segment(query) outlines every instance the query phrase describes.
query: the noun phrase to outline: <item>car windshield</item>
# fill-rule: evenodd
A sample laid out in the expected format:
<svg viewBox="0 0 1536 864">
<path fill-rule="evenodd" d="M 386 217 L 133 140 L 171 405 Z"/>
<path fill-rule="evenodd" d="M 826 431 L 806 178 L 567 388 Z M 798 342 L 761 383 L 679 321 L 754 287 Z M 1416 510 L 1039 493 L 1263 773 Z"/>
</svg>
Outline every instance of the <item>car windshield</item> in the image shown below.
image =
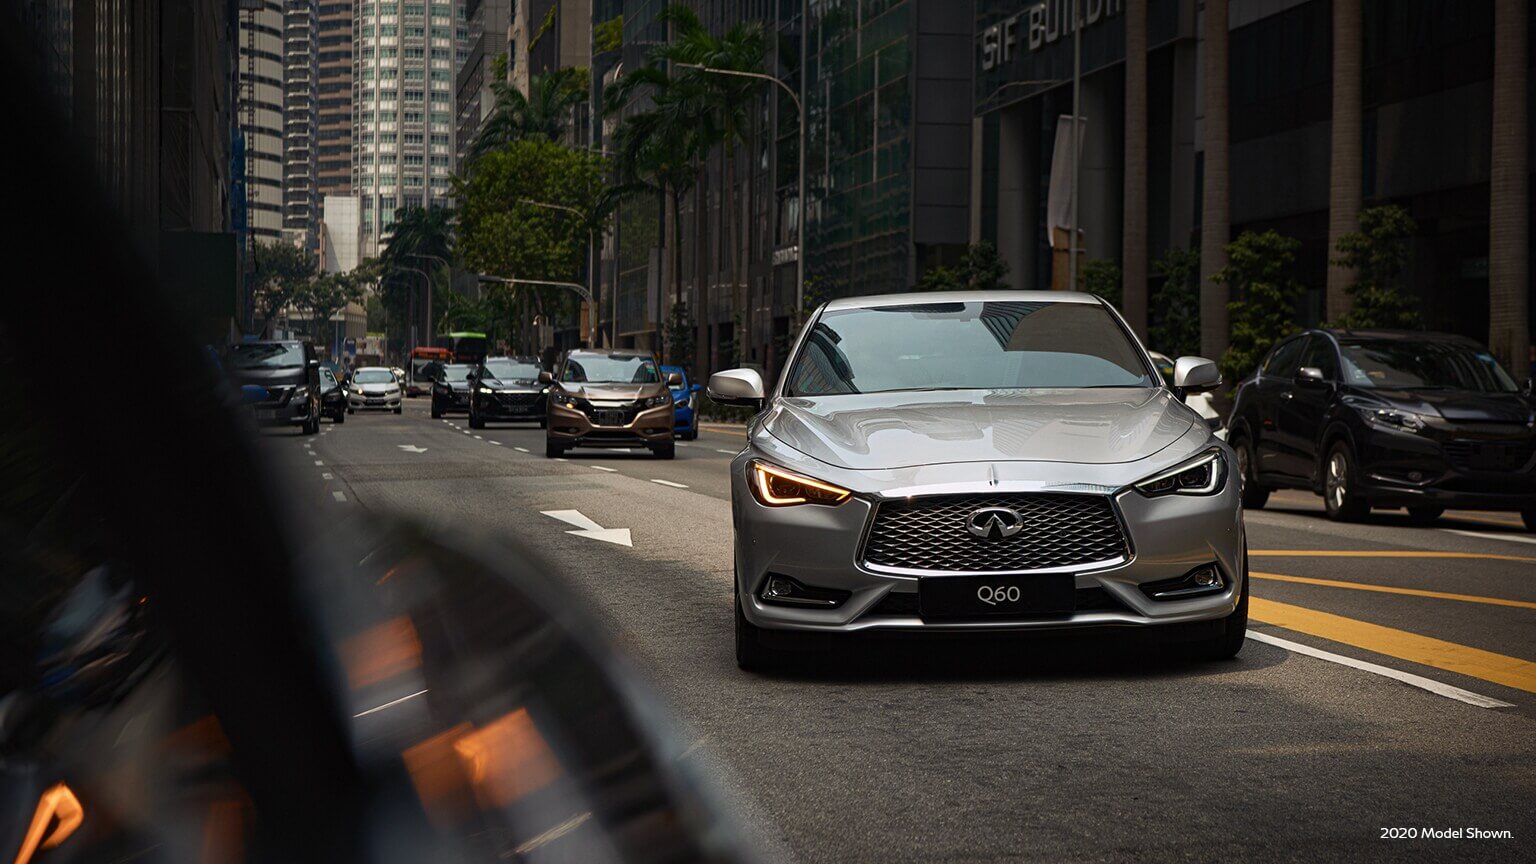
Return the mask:
<svg viewBox="0 0 1536 864">
<path fill-rule="evenodd" d="M 660 380 L 656 365 L 650 357 L 613 354 L 582 354 L 568 356 L 561 380 L 566 382 L 589 383 L 615 383 L 638 384 L 655 383 Z"/>
<path fill-rule="evenodd" d="M 442 373 L 441 380 L 448 382 L 462 382 L 467 381 L 471 372 L 473 367 L 466 365 L 446 365 L 442 367 Z"/>
<path fill-rule="evenodd" d="M 1514 392 L 1518 389 L 1516 383 L 1489 352 L 1467 344 L 1446 341 L 1382 339 L 1342 339 L 1341 343 L 1345 381 L 1353 386 L 1392 389 L 1456 389 L 1486 393 Z"/>
<path fill-rule="evenodd" d="M 382 369 L 365 369 L 356 373 L 354 377 L 354 381 L 359 384 L 371 384 L 390 383 L 394 381 L 394 375 L 390 371 Z"/>
<path fill-rule="evenodd" d="M 819 317 L 789 375 L 788 395 L 812 396 L 916 390 L 1121 387 L 1156 387 L 1156 382 L 1133 342 L 1108 311 L 1098 304 L 1027 301 L 941 302 L 832 311 Z"/>
<path fill-rule="evenodd" d="M 489 376 L 499 380 L 536 380 L 541 370 L 537 364 L 506 360 L 493 360 L 487 362 L 486 369 Z"/>
<path fill-rule="evenodd" d="M 230 362 L 232 367 L 241 369 L 264 368 L 292 368 L 304 366 L 304 352 L 302 346 L 296 343 L 246 343 L 234 345 L 230 351 Z"/>
</svg>

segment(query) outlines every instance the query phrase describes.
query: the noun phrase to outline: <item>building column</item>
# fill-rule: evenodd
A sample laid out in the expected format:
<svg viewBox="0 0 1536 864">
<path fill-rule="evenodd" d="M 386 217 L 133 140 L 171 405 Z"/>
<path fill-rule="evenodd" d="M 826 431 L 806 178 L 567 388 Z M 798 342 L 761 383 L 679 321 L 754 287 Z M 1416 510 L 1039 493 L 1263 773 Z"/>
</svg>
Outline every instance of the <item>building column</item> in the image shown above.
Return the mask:
<svg viewBox="0 0 1536 864">
<path fill-rule="evenodd" d="M 1132 2 L 1126 7 L 1125 18 L 1124 146 L 1122 236 L 1122 313 L 1135 334 L 1144 340 L 1147 334 L 1148 290 L 1148 246 L 1147 85 L 1147 12 L 1145 3 Z"/>
<path fill-rule="evenodd" d="M 1358 230 L 1362 182 L 1362 0 L 1333 0 L 1332 106 L 1328 253 L 1329 257 L 1326 293 L 1326 319 L 1336 321 L 1349 311 L 1351 304 L 1347 289 L 1355 279 L 1354 270 L 1332 263 L 1339 240 L 1343 235 Z"/>
<path fill-rule="evenodd" d="M 1529 376 L 1529 314 L 1530 294 L 1528 116 L 1528 11 L 1525 0 L 1496 0 L 1494 8 L 1494 43 L 1490 203 L 1489 294 L 1489 344 L 1495 354 L 1519 381 Z"/>
<path fill-rule="evenodd" d="M 1203 32 L 1205 101 L 1203 122 L 1204 138 L 1200 281 L 1200 319 L 1202 355 L 1217 361 L 1229 345 L 1229 290 L 1211 280 L 1212 276 L 1227 266 L 1226 246 L 1230 236 L 1229 191 L 1228 76 L 1228 0 L 1205 0 Z"/>
<path fill-rule="evenodd" d="M 997 248 L 1000 259 L 1008 264 L 1007 284 L 1011 289 L 1026 290 L 1035 289 L 1034 253 L 1037 241 L 1036 230 L 1037 183 L 1034 179 L 1037 167 L 1035 156 L 1038 146 L 1038 124 L 1031 124 L 1028 119 L 1038 115 L 1018 105 L 1002 110 L 998 117 L 997 178 L 998 189 L 996 218 Z"/>
</svg>

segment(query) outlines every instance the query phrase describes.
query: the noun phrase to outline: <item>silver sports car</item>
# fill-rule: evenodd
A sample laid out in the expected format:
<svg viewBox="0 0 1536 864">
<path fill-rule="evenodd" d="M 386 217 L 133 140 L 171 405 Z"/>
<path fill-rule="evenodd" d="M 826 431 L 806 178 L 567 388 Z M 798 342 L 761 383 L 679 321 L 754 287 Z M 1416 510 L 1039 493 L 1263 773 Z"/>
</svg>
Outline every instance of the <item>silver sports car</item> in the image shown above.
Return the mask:
<svg viewBox="0 0 1536 864">
<path fill-rule="evenodd" d="M 1179 358 L 1170 388 L 1117 312 L 1095 296 L 1064 292 L 952 292 L 833 300 L 818 310 L 802 332 L 778 386 L 770 392 L 754 369 L 730 370 L 712 375 L 708 394 L 718 402 L 757 407 L 746 449 L 732 462 L 737 658 L 745 669 L 775 661 L 801 634 L 865 631 L 988 631 L 1050 628 L 1165 626 L 1212 657 L 1230 657 L 1240 649 L 1246 628 L 1248 588 L 1243 514 L 1232 452 L 1182 400 L 1186 394 L 1219 386 L 1220 374 L 1209 359 Z"/>
</svg>

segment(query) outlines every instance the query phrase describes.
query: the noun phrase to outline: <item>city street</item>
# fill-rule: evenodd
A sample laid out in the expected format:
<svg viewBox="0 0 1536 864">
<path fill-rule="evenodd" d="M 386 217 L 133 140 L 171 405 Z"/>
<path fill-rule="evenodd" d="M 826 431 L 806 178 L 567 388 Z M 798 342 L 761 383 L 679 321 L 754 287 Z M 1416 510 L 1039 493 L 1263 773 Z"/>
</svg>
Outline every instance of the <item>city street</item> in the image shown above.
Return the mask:
<svg viewBox="0 0 1536 864">
<path fill-rule="evenodd" d="M 779 675 L 739 672 L 732 656 L 729 461 L 745 441 L 740 428 L 707 427 L 669 463 L 639 452 L 577 450 L 558 461 L 544 458 L 542 430 L 530 424 L 470 431 L 464 416 L 432 421 L 423 399 L 413 399 L 402 416 L 356 414 L 313 437 L 272 430 L 261 447 L 317 516 L 340 529 L 375 512 L 397 513 L 452 533 L 488 532 L 526 546 L 590 600 L 621 650 L 684 723 L 678 760 L 701 760 L 771 860 L 1359 859 L 1426 854 L 1457 860 L 1519 857 L 1536 830 L 1536 541 L 1513 514 L 1448 514 L 1431 527 L 1410 526 L 1404 514 L 1377 514 L 1365 524 L 1330 523 L 1313 495 L 1280 492 L 1247 519 L 1253 578 L 1249 641 L 1235 662 L 1199 663 L 1133 642 L 1068 637 L 858 644 L 838 660 Z M 1462 839 L 1380 839 L 1393 828 L 1460 829 Z M 1468 839 L 1472 830 L 1508 832 L 1511 839 Z"/>
</svg>

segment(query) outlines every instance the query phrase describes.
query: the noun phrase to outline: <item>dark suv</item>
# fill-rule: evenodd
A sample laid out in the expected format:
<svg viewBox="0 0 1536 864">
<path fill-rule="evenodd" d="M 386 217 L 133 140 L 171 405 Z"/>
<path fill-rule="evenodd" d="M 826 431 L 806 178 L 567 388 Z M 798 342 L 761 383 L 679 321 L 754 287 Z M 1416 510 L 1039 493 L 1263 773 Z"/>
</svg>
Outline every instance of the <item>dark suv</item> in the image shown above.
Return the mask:
<svg viewBox="0 0 1536 864">
<path fill-rule="evenodd" d="M 484 360 L 470 376 L 469 424 L 471 428 L 484 428 L 487 421 L 497 420 L 512 421 L 538 421 L 542 428 L 545 424 L 548 385 L 539 380 L 543 370 L 538 359 L 531 357 L 491 357 Z"/>
<path fill-rule="evenodd" d="M 229 375 L 238 385 L 263 388 L 262 398 L 253 403 L 256 419 L 261 425 L 299 425 L 305 435 L 318 432 L 321 409 L 321 386 L 318 360 L 312 344 L 295 340 L 242 342 L 229 347 L 227 368 Z"/>
<path fill-rule="evenodd" d="M 1432 521 L 1447 508 L 1521 511 L 1528 529 L 1536 531 L 1536 407 L 1529 380 L 1521 388 L 1482 345 L 1462 337 L 1424 332 L 1310 330 L 1276 344 L 1254 375 L 1240 384 L 1229 425 L 1230 437 L 1244 481 L 1244 504 L 1262 508 L 1272 488 L 1308 488 L 1323 496 L 1329 518 L 1356 521 L 1374 508 L 1405 508 L 1418 521 Z"/>
</svg>

